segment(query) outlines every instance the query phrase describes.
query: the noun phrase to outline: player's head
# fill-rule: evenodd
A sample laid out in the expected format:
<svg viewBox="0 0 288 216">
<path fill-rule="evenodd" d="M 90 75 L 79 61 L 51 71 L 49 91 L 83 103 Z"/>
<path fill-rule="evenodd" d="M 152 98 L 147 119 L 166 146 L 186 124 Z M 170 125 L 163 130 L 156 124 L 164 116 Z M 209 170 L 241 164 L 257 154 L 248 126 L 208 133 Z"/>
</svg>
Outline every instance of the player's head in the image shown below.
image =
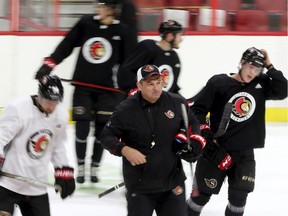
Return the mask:
<svg viewBox="0 0 288 216">
<path fill-rule="evenodd" d="M 54 75 L 52 76 L 45 76 L 40 79 L 38 87 L 39 87 L 38 95 L 42 98 L 49 100 L 56 101 L 60 101 L 60 103 L 63 99 L 64 90 L 60 79 L 58 76 Z"/>
<path fill-rule="evenodd" d="M 159 32 L 161 37 L 164 38 L 165 38 L 165 37 L 168 33 L 172 33 L 175 34 L 179 33 L 183 31 L 182 25 L 178 22 L 174 20 L 169 20 L 162 22 L 159 27 Z"/>
<path fill-rule="evenodd" d="M 242 55 L 241 62 L 243 63 L 247 63 L 253 65 L 262 69 L 263 71 L 265 64 L 265 55 L 258 49 L 254 47 L 250 47 L 252 48 L 248 48 Z"/>
<path fill-rule="evenodd" d="M 104 7 L 108 8 L 112 10 L 112 16 L 117 17 L 120 15 L 122 6 L 122 1 L 120 0 L 96 0 L 96 1 L 98 4 L 98 8 L 100 8 Z"/>
<path fill-rule="evenodd" d="M 137 74 L 137 86 L 141 92 L 143 98 L 148 101 L 148 102 L 153 103 L 157 101 L 161 95 L 162 91 L 162 84 L 161 75 L 159 70 L 157 66 L 153 65 L 145 65 L 138 69 Z"/>
<path fill-rule="evenodd" d="M 263 52 L 261 52 L 261 50 L 254 48 L 256 47 L 250 47 L 252 48 L 248 48 L 242 55 L 239 67 L 239 74 L 241 79 L 244 83 L 248 83 L 252 81 L 255 77 L 260 76 L 264 69 L 265 65 L 265 56 Z"/>
<path fill-rule="evenodd" d="M 63 98 L 64 90 L 61 81 L 59 77 L 55 75 L 51 76 L 45 76 L 40 79 L 39 78 L 38 93 L 38 102 L 40 106 L 39 108 L 44 112 L 48 114 L 53 112 L 57 104 L 63 100 Z"/>
<path fill-rule="evenodd" d="M 159 33 L 162 39 L 167 41 L 170 43 L 171 43 L 172 48 L 178 48 L 178 42 L 179 44 L 182 40 L 181 37 L 177 43 L 176 39 L 177 41 L 177 34 L 183 32 L 183 28 L 181 24 L 178 22 L 174 20 L 168 20 L 163 22 L 162 22 L 159 27 Z M 171 33 L 173 37 L 172 39 L 168 39 L 167 36 L 170 32 Z"/>
</svg>

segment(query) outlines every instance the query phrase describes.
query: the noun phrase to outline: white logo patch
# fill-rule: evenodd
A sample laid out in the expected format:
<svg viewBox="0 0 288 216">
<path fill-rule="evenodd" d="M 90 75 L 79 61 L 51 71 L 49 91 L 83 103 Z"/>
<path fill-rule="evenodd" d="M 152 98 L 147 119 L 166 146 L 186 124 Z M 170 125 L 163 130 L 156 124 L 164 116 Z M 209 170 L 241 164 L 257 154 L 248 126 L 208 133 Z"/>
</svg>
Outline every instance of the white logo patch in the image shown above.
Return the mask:
<svg viewBox="0 0 288 216">
<path fill-rule="evenodd" d="M 105 62 L 110 59 L 110 58 L 112 54 L 112 47 L 109 41 L 104 38 L 100 37 L 93 37 L 95 38 L 91 38 L 84 43 L 82 51 L 82 54 L 87 61 L 94 64 L 97 64 Z"/>
<path fill-rule="evenodd" d="M 255 110 L 256 106 L 256 103 L 254 97 L 250 94 L 246 92 L 240 92 L 236 94 L 228 101 L 232 103 L 233 103 L 233 107 L 231 115 L 231 119 L 232 119 L 237 122 L 241 122 L 245 121 L 250 118 L 253 114 Z"/>
</svg>

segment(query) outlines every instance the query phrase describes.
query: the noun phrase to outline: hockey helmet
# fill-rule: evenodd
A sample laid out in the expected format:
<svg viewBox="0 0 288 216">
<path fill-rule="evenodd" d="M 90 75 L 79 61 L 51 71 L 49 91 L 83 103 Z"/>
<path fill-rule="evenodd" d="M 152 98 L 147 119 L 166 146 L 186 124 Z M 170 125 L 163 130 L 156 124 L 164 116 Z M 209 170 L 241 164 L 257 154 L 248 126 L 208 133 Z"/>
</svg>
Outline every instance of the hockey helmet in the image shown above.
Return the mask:
<svg viewBox="0 0 288 216">
<path fill-rule="evenodd" d="M 265 64 L 265 55 L 258 49 L 254 47 L 250 47 L 252 48 L 249 48 L 244 52 L 242 56 L 241 61 L 245 61 L 243 62 L 251 64 L 257 67 L 264 68 Z"/>
<path fill-rule="evenodd" d="M 104 4 L 104 5 L 113 9 L 116 9 L 121 8 L 122 4 L 122 1 L 120 0 L 98 0 L 99 5 L 100 4 Z"/>
<path fill-rule="evenodd" d="M 58 101 L 62 101 L 63 99 L 64 90 L 60 79 L 58 76 L 54 75 L 52 76 L 45 76 L 39 80 L 39 86 L 38 84 L 39 90 L 39 96 L 40 96 L 46 99 L 51 100 Z"/>
<path fill-rule="evenodd" d="M 174 20 L 168 20 L 163 22 L 162 22 L 159 27 L 159 31 L 160 35 L 162 38 L 166 36 L 167 33 L 171 33 L 175 34 L 183 31 L 183 29 L 182 25 L 178 22 Z"/>
</svg>

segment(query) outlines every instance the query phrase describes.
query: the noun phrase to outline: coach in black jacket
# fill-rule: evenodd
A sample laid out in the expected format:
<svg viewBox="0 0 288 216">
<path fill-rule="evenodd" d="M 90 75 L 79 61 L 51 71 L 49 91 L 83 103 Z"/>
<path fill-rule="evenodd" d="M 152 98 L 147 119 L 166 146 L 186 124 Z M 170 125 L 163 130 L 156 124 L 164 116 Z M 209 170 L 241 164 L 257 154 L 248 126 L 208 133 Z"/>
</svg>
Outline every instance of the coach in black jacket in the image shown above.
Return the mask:
<svg viewBox="0 0 288 216">
<path fill-rule="evenodd" d="M 114 155 L 123 156 L 123 172 L 125 183 L 127 190 L 128 216 L 151 216 L 155 209 L 157 215 L 177 215 L 185 216 L 187 211 L 185 205 L 185 187 L 184 182 L 186 178 L 182 167 L 181 158 L 185 159 L 190 162 L 195 160 L 200 153 L 206 141 L 200 136 L 195 133 L 199 133 L 199 126 L 193 114 L 189 112 L 188 114 L 192 129 L 189 133 L 190 149 L 187 143 L 187 134 L 184 130 L 183 117 L 181 110 L 181 103 L 186 104 L 185 99 L 179 95 L 162 91 L 162 81 L 158 68 L 153 65 L 145 65 L 138 70 L 137 75 L 137 87 L 140 89 L 136 95 L 129 97 L 117 106 L 110 120 L 106 125 L 101 136 L 101 144 Z"/>
</svg>

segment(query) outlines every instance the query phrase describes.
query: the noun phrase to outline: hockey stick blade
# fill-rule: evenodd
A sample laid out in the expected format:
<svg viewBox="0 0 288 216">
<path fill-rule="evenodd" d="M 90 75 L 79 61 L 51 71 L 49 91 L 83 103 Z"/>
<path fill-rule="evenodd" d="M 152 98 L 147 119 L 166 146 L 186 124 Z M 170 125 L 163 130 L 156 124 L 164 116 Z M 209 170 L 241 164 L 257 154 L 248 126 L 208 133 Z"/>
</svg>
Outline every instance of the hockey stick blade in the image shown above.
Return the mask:
<svg viewBox="0 0 288 216">
<path fill-rule="evenodd" d="M 54 188 L 58 191 L 61 191 L 61 187 L 59 185 L 55 185 L 47 182 L 45 182 L 38 180 L 33 179 L 21 176 L 9 173 L 1 171 L 0 172 L 0 176 L 3 176 L 14 179 L 28 183 L 38 186 L 50 187 Z"/>
<path fill-rule="evenodd" d="M 189 137 L 189 130 L 188 132 L 189 126 L 187 112 L 186 107 L 184 103 L 181 103 L 181 110 L 183 119 L 186 132 L 188 147 L 189 150 L 191 150 L 191 147 Z"/>
<path fill-rule="evenodd" d="M 233 104 L 229 102 L 225 105 L 224 109 L 220 123 L 217 131 L 214 135 L 214 138 L 217 138 L 225 134 L 226 131 L 229 125 L 230 121 L 230 120 Z"/>
<path fill-rule="evenodd" d="M 125 185 L 125 184 L 126 183 L 122 182 L 113 187 L 99 194 L 98 197 L 100 198 L 118 189 Z"/>
</svg>

